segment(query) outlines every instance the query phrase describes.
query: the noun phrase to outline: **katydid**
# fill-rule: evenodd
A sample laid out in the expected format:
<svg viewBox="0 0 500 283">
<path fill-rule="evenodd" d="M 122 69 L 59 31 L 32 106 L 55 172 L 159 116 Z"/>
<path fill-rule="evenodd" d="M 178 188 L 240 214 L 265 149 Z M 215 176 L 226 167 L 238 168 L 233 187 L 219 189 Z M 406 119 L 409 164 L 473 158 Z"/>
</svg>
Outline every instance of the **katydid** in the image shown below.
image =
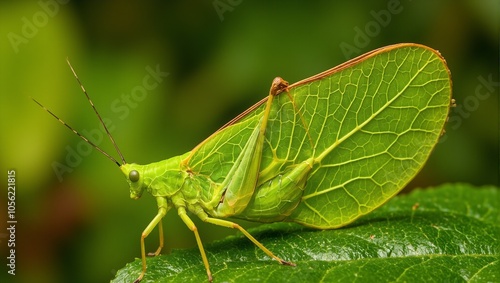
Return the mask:
<svg viewBox="0 0 500 283">
<path fill-rule="evenodd" d="M 162 219 L 171 208 L 175 209 L 182 220 L 194 234 L 209 281 L 213 278 L 197 228 L 188 215 L 188 211 L 206 222 L 238 230 L 270 257 L 285 265 L 295 265 L 276 256 L 239 225 L 223 218 L 234 218 L 262 222 L 288 221 L 319 229 L 332 229 L 346 225 L 380 206 L 401 190 L 422 168 L 442 133 L 452 101 L 450 73 L 443 57 L 435 50 L 419 44 L 405 43 L 379 48 L 309 78 L 290 84 L 278 77 L 273 80 L 269 95 L 232 120 L 187 153 L 166 160 L 144 165 L 127 163 L 110 134 L 106 132 L 120 157 L 121 163 L 92 143 L 35 100 L 43 108 L 67 127 L 118 165 L 129 183 L 131 199 L 139 199 L 145 190 L 157 199 L 158 213 L 144 230 L 140 238 L 142 270 L 135 282 L 141 281 L 146 273 L 145 239 L 157 225 L 160 234 L 159 247 L 152 255 L 159 255 L 163 246 Z M 106 127 L 70 64 L 71 69 L 102 125 Z"/>
</svg>

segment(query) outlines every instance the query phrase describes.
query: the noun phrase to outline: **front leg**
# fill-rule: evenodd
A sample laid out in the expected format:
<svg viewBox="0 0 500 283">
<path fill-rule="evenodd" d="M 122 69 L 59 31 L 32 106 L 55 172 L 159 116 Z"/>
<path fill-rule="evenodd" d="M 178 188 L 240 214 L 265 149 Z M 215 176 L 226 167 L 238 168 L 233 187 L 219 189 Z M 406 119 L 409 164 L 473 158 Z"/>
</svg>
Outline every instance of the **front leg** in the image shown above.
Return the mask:
<svg viewBox="0 0 500 283">
<path fill-rule="evenodd" d="M 161 251 L 164 246 L 164 237 L 162 223 L 161 219 L 158 223 L 159 239 L 159 246 L 155 252 L 150 252 L 146 255 L 153 257 L 151 256 L 157 256 L 159 255 Z"/>
<path fill-rule="evenodd" d="M 186 210 L 183 206 L 179 206 L 178 209 L 178 214 L 183 221 L 190 230 L 194 233 L 199 250 L 207 273 L 209 283 L 210 282 L 212 282 L 213 278 L 212 279 L 212 274 L 210 270 L 209 264 L 203 245 L 196 226 L 195 225 L 189 217 L 186 212 Z M 199 210 L 202 211 L 204 210 Z"/>
<path fill-rule="evenodd" d="M 165 216 L 170 207 L 164 197 L 157 197 L 158 211 L 157 215 L 153 219 L 145 229 L 142 233 L 141 238 L 141 251 L 142 267 L 142 271 L 138 278 L 133 282 L 136 283 L 140 282 L 143 278 L 145 274 L 147 266 L 146 263 L 145 239 L 158 224 L 160 224 L 159 228 L 160 232 L 160 245 L 156 252 L 152 255 L 158 255 L 161 250 L 163 246 L 163 231 L 161 223 L 162 218 Z"/>
</svg>

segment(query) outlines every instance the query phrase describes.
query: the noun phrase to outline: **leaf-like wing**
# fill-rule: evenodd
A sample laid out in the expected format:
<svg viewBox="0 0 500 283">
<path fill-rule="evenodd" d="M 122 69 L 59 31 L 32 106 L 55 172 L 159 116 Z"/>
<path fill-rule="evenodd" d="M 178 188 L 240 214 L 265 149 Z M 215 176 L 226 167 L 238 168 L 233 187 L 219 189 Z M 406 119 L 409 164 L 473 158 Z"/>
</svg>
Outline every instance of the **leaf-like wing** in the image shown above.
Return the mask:
<svg viewBox="0 0 500 283">
<path fill-rule="evenodd" d="M 289 86 L 288 91 L 277 96 L 273 102 L 266 131 L 266 139 L 262 156 L 259 185 L 283 173 L 290 168 L 313 157 L 313 167 L 309 175 L 300 204 L 287 220 L 318 228 L 332 228 L 344 225 L 381 205 L 402 189 L 420 170 L 437 142 L 447 118 L 451 96 L 451 79 L 445 61 L 436 51 L 424 46 L 415 44 L 399 44 L 378 49 L 310 78 Z M 265 105 L 261 101 L 244 115 L 214 134 L 194 149 L 185 161 L 191 173 L 210 179 L 215 184 L 221 184 L 263 113 Z M 208 201 L 214 192 L 208 189 L 203 192 L 202 200 Z"/>
<path fill-rule="evenodd" d="M 409 44 L 393 46 L 380 49 L 358 62 L 323 78 L 302 84 L 293 89 L 293 97 L 303 100 L 300 111 L 307 122 L 309 132 L 314 143 L 313 148 L 316 162 L 310 175 L 300 204 L 288 219 L 305 225 L 322 228 L 332 228 L 344 225 L 380 206 L 397 193 L 420 171 L 438 140 L 448 115 L 451 98 L 451 80 L 449 71 L 443 58 L 435 50 L 422 46 Z"/>
</svg>

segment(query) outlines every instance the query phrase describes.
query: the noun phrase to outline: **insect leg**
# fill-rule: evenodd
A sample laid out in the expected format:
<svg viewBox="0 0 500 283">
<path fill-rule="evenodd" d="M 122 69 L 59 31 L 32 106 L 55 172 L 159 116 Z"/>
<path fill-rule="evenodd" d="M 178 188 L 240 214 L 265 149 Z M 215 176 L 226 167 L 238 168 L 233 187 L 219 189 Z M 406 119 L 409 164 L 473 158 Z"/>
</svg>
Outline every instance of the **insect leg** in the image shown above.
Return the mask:
<svg viewBox="0 0 500 283">
<path fill-rule="evenodd" d="M 155 256 L 159 255 L 161 251 L 164 246 L 164 237 L 162 223 L 161 221 L 158 222 L 159 238 L 159 245 L 158 249 L 154 252 L 151 252 L 146 255 L 150 256 Z"/>
<path fill-rule="evenodd" d="M 145 239 L 158 224 L 160 224 L 159 228 L 160 228 L 161 232 L 160 243 L 160 247 L 155 254 L 158 253 L 163 245 L 163 231 L 161 223 L 162 218 L 165 216 L 169 208 L 166 201 L 163 197 L 157 198 L 158 206 L 158 213 L 143 231 L 141 237 L 141 247 L 142 269 L 140 276 L 133 282 L 136 283 L 140 282 L 143 278 L 145 274 L 146 270 L 146 260 L 145 243 Z"/>
<path fill-rule="evenodd" d="M 258 247 L 265 253 L 270 257 L 278 261 L 280 264 L 292 266 L 296 266 L 294 263 L 283 260 L 275 255 L 248 232 L 242 227 L 239 224 L 229 221 L 210 217 L 204 213 L 196 213 L 202 221 L 216 225 L 234 229 L 238 229 L 241 232 Z"/>
<path fill-rule="evenodd" d="M 195 235 L 197 244 L 199 248 L 202 258 L 202 260 L 205 266 L 209 282 L 212 282 L 212 276 L 209 265 L 203 245 L 196 226 L 188 216 L 184 207 L 178 207 L 178 213 L 180 217 L 187 226 Z"/>
<path fill-rule="evenodd" d="M 265 138 L 265 134 L 273 102 L 274 97 L 285 90 L 288 83 L 280 78 L 274 78 L 263 115 L 260 119 L 259 123 L 253 131 L 233 165 L 221 185 L 223 189 L 224 200 L 219 203 L 215 212 L 215 216 L 222 217 L 237 215 L 243 211 L 251 199 L 254 192 L 259 177 L 260 165 Z"/>
</svg>

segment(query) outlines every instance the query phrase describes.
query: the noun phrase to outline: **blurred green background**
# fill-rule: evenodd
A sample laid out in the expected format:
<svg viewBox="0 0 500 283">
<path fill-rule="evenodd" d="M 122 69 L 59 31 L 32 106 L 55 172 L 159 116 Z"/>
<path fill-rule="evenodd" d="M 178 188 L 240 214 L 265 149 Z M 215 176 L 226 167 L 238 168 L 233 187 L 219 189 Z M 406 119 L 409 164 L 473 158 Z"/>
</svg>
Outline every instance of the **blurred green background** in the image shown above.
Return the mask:
<svg viewBox="0 0 500 283">
<path fill-rule="evenodd" d="M 273 77 L 280 76 L 291 82 L 311 76 L 375 48 L 399 42 L 416 42 L 438 49 L 446 59 L 452 72 L 454 97 L 458 106 L 452 110 L 446 134 L 436 148 L 427 165 L 406 190 L 452 182 L 499 185 L 499 2 L 495 0 L 437 1 L 272 1 L 213 0 L 209 1 L 85 1 L 41 0 L 37 1 L 2 1 L 0 5 L 0 25 L 1 153 L 2 184 L 6 184 L 7 170 L 15 168 L 17 181 L 16 210 L 16 273 L 14 277 L 6 274 L 7 234 L 5 228 L 0 231 L 0 249 L 3 261 L 0 276 L 1 282 L 108 282 L 117 270 L 140 255 L 139 235 L 156 213 L 155 200 L 147 194 L 139 201 L 131 201 L 125 180 L 117 166 L 95 151 L 89 152 L 83 142 L 32 102 L 29 97 L 34 97 L 79 131 L 93 134 L 101 128 L 65 61 L 68 56 L 100 112 L 110 123 L 113 135 L 128 162 L 149 163 L 186 152 L 230 119 L 266 95 Z M 165 218 L 166 249 L 195 247 L 194 237 L 178 218 L 174 211 Z M 208 226 L 196 221 L 205 243 L 235 232 L 223 228 Z M 2 185 L 0 227 L 6 224 L 6 185 Z M 97 137 L 101 148 L 118 157 L 107 139 Z M 157 249 L 157 231 L 146 240 L 148 250 Z M 152 69 L 166 73 L 155 81 L 149 77 Z M 64 164 L 67 171 L 55 173 L 54 164 Z"/>
</svg>

